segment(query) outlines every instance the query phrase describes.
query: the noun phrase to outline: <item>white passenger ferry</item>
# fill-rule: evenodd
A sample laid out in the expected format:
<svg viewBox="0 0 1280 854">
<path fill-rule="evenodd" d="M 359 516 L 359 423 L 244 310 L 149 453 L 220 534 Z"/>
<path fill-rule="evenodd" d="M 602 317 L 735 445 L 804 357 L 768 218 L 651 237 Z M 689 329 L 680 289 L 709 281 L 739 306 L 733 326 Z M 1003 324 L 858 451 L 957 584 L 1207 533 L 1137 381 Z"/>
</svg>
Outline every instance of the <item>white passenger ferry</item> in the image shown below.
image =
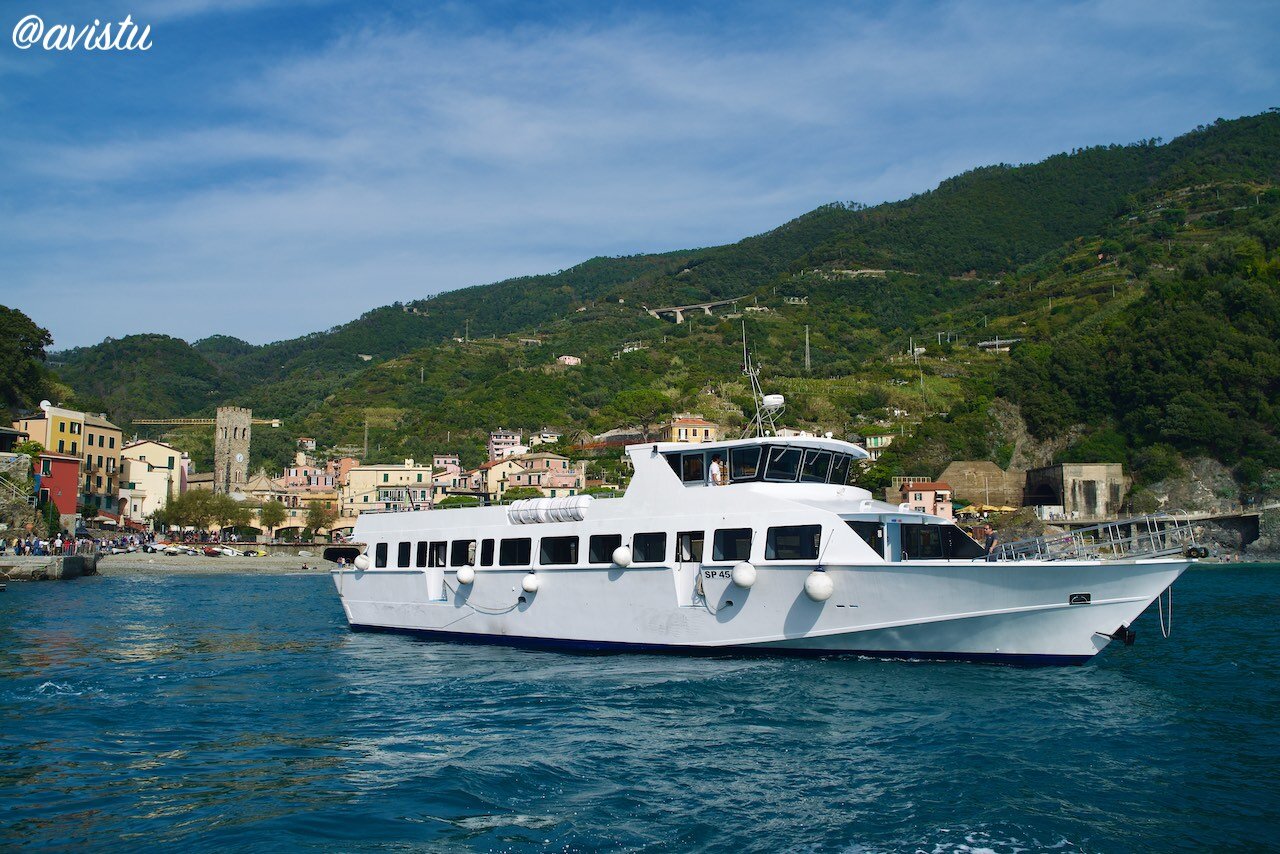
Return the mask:
<svg viewBox="0 0 1280 854">
<path fill-rule="evenodd" d="M 621 499 L 533 499 L 502 506 L 360 515 L 354 534 L 365 550 L 332 575 L 352 629 L 407 632 L 443 639 L 593 650 L 705 652 L 746 651 L 1005 661 L 1035 664 L 1084 663 L 1115 638 L 1133 639 L 1128 627 L 1191 563 L 1183 557 L 1069 560 L 1030 557 L 994 561 L 953 522 L 872 499 L 870 493 L 849 483 L 851 470 L 866 451 L 834 438 L 761 438 L 701 444 L 649 443 L 627 447 L 635 476 Z M 711 482 L 712 461 L 718 462 L 727 483 Z"/>
</svg>

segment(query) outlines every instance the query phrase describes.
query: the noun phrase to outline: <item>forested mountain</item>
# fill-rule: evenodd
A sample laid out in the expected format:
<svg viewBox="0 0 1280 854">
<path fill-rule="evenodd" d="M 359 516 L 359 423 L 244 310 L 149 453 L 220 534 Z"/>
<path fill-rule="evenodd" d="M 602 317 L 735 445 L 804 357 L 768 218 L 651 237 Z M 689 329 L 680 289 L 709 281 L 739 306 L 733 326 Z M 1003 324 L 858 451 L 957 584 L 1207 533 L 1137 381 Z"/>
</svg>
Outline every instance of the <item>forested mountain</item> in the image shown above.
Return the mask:
<svg viewBox="0 0 1280 854">
<path fill-rule="evenodd" d="M 1009 445 L 988 408 L 995 397 L 1017 404 L 1034 436 L 1061 439 L 1061 457 L 1116 458 L 1153 477 L 1180 453 L 1216 455 L 1249 481 L 1280 465 L 1277 441 L 1280 316 L 1280 114 L 1272 113 L 1206 126 L 1162 146 L 1156 141 L 1079 150 L 1031 165 L 984 167 L 949 180 L 930 192 L 870 209 L 847 203 L 823 206 L 772 231 L 723 247 L 590 261 L 554 275 L 524 277 L 379 309 L 329 331 L 259 347 L 221 335 L 190 345 L 165 336 L 135 336 L 54 355 L 58 372 L 82 397 L 100 400 L 116 418 L 205 413 L 225 401 L 286 418 L 290 434 L 310 434 L 330 444 L 356 444 L 368 422 L 374 454 L 386 458 L 454 447 L 476 455 L 484 431 L 496 425 L 600 429 L 643 420 L 655 408 L 699 410 L 732 424 L 747 401 L 738 366 L 742 320 L 771 381 L 789 393 L 791 420 L 849 433 L 885 429 L 915 434 L 868 475 L 875 482 L 899 472 L 926 473 L 947 456 L 985 456 L 1007 464 Z M 652 319 L 641 308 L 743 296 L 741 321 L 690 315 L 683 325 Z M 1024 339 L 1009 355 L 990 355 L 972 346 L 995 335 Z M 920 365 L 898 358 L 912 336 L 929 347 Z M 556 366 L 553 356 L 568 352 L 585 358 L 578 369 Z M 802 344 L 808 326 L 813 357 L 806 371 Z M 628 341 L 644 341 L 646 349 L 621 353 Z M 866 268 L 889 270 L 884 276 L 854 275 Z M 457 343 L 468 323 L 472 341 Z"/>
</svg>

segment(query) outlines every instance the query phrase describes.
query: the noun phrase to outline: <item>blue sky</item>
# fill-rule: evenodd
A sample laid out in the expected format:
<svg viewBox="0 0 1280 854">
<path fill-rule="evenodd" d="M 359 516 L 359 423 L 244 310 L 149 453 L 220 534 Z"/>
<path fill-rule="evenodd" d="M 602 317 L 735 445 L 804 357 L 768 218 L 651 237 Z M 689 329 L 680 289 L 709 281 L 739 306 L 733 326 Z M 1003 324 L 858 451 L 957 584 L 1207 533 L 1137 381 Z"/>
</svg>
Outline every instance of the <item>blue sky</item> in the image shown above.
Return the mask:
<svg viewBox="0 0 1280 854">
<path fill-rule="evenodd" d="M 379 305 L 522 274 L 554 271 L 595 256 L 713 245 L 759 233 L 830 200 L 877 202 L 904 197 L 976 165 L 1033 161 L 1073 147 L 1178 135 L 1198 125 L 1280 106 L 1280 4 L 1171 2 L 743 3 L 341 3 L 318 0 L 156 0 L 49 3 L 0 1 L 0 303 L 20 308 L 53 332 L 58 348 L 139 332 L 164 332 L 191 340 L 221 332 L 259 343 L 327 328 Z M 47 25 L 118 19 L 127 13 L 152 28 L 153 48 L 145 53 L 52 52 L 14 48 L 10 31 L 24 15 L 39 14 Z"/>
</svg>

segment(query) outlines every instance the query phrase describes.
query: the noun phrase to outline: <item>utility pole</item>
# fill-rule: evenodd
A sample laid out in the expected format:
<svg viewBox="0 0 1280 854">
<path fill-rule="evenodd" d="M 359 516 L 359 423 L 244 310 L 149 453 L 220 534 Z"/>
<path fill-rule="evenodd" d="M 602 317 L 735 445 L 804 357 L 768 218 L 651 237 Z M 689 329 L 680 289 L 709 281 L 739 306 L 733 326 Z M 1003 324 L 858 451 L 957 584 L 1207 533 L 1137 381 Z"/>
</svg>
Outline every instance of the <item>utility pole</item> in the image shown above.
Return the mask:
<svg viewBox="0 0 1280 854">
<path fill-rule="evenodd" d="M 469 343 L 469 318 L 464 321 L 464 343 Z"/>
<path fill-rule="evenodd" d="M 368 417 L 366 416 L 364 427 L 364 451 L 362 461 L 367 463 L 368 453 L 368 430 L 369 426 Z"/>
<path fill-rule="evenodd" d="M 809 373 L 811 369 L 810 346 L 810 329 L 809 325 L 806 325 L 805 332 L 805 369 L 806 373 Z"/>
</svg>

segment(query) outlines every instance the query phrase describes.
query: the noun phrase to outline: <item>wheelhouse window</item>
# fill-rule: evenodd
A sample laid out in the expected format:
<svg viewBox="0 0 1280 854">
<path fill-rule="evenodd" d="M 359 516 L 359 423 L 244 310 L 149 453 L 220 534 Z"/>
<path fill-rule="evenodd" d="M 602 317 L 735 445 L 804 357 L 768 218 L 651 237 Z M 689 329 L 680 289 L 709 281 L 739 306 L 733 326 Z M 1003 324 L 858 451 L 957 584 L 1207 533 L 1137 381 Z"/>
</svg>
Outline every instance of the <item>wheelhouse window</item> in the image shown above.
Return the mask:
<svg viewBox="0 0 1280 854">
<path fill-rule="evenodd" d="M 527 538 L 505 539 L 501 541 L 499 555 L 499 565 L 504 566 L 514 566 L 529 565 L 531 561 L 531 539 Z"/>
<path fill-rule="evenodd" d="M 481 558 L 480 562 L 482 566 L 493 566 L 494 562 L 495 541 L 492 539 L 484 539 L 481 545 Z"/>
<path fill-rule="evenodd" d="M 759 446 L 732 447 L 729 453 L 729 471 L 731 481 L 736 482 L 750 481 L 758 479 L 760 459 L 762 450 Z"/>
<path fill-rule="evenodd" d="M 829 482 L 839 485 L 846 485 L 848 481 L 852 457 L 845 454 L 836 454 L 833 463 Z"/>
<path fill-rule="evenodd" d="M 749 559 L 752 539 L 752 528 L 740 528 L 738 529 L 721 529 L 715 531 L 713 542 L 713 561 L 740 561 Z"/>
<path fill-rule="evenodd" d="M 386 568 L 388 561 L 388 543 L 382 542 L 375 545 L 375 567 L 380 568 Z"/>
<path fill-rule="evenodd" d="M 555 564 L 564 564 L 573 565 L 578 563 L 579 540 L 578 536 L 566 536 L 564 537 L 543 537 L 540 542 L 540 563 L 544 565 Z"/>
<path fill-rule="evenodd" d="M 400 568 L 407 568 L 410 566 L 411 546 L 411 542 L 400 542 L 398 545 L 397 566 Z"/>
<path fill-rule="evenodd" d="M 827 483 L 829 477 L 833 453 L 826 451 L 809 450 L 805 452 L 800 474 L 800 481 L 810 483 Z"/>
<path fill-rule="evenodd" d="M 455 567 L 474 565 L 476 553 L 476 540 L 458 540 L 452 542 L 450 560 L 451 565 Z"/>
<path fill-rule="evenodd" d="M 768 529 L 765 553 L 766 560 L 816 560 L 819 553 L 822 525 L 817 525 L 772 527 Z"/>
<path fill-rule="evenodd" d="M 637 533 L 633 539 L 633 560 L 637 563 L 655 563 L 664 561 L 666 556 L 666 540 L 667 536 L 665 532 L 656 532 L 654 533 Z"/>
<path fill-rule="evenodd" d="M 795 482 L 801 462 L 801 449 L 779 446 L 769 447 L 768 458 L 765 474 L 765 480 L 773 482 Z"/>
<path fill-rule="evenodd" d="M 701 451 L 692 453 L 682 453 L 681 458 L 681 478 L 684 483 L 706 483 L 706 471 L 705 456 Z"/>
<path fill-rule="evenodd" d="M 588 562 L 592 564 L 612 564 L 614 551 L 623 544 L 621 535 L 613 534 L 611 535 L 594 535 L 590 537 Z"/>
</svg>

